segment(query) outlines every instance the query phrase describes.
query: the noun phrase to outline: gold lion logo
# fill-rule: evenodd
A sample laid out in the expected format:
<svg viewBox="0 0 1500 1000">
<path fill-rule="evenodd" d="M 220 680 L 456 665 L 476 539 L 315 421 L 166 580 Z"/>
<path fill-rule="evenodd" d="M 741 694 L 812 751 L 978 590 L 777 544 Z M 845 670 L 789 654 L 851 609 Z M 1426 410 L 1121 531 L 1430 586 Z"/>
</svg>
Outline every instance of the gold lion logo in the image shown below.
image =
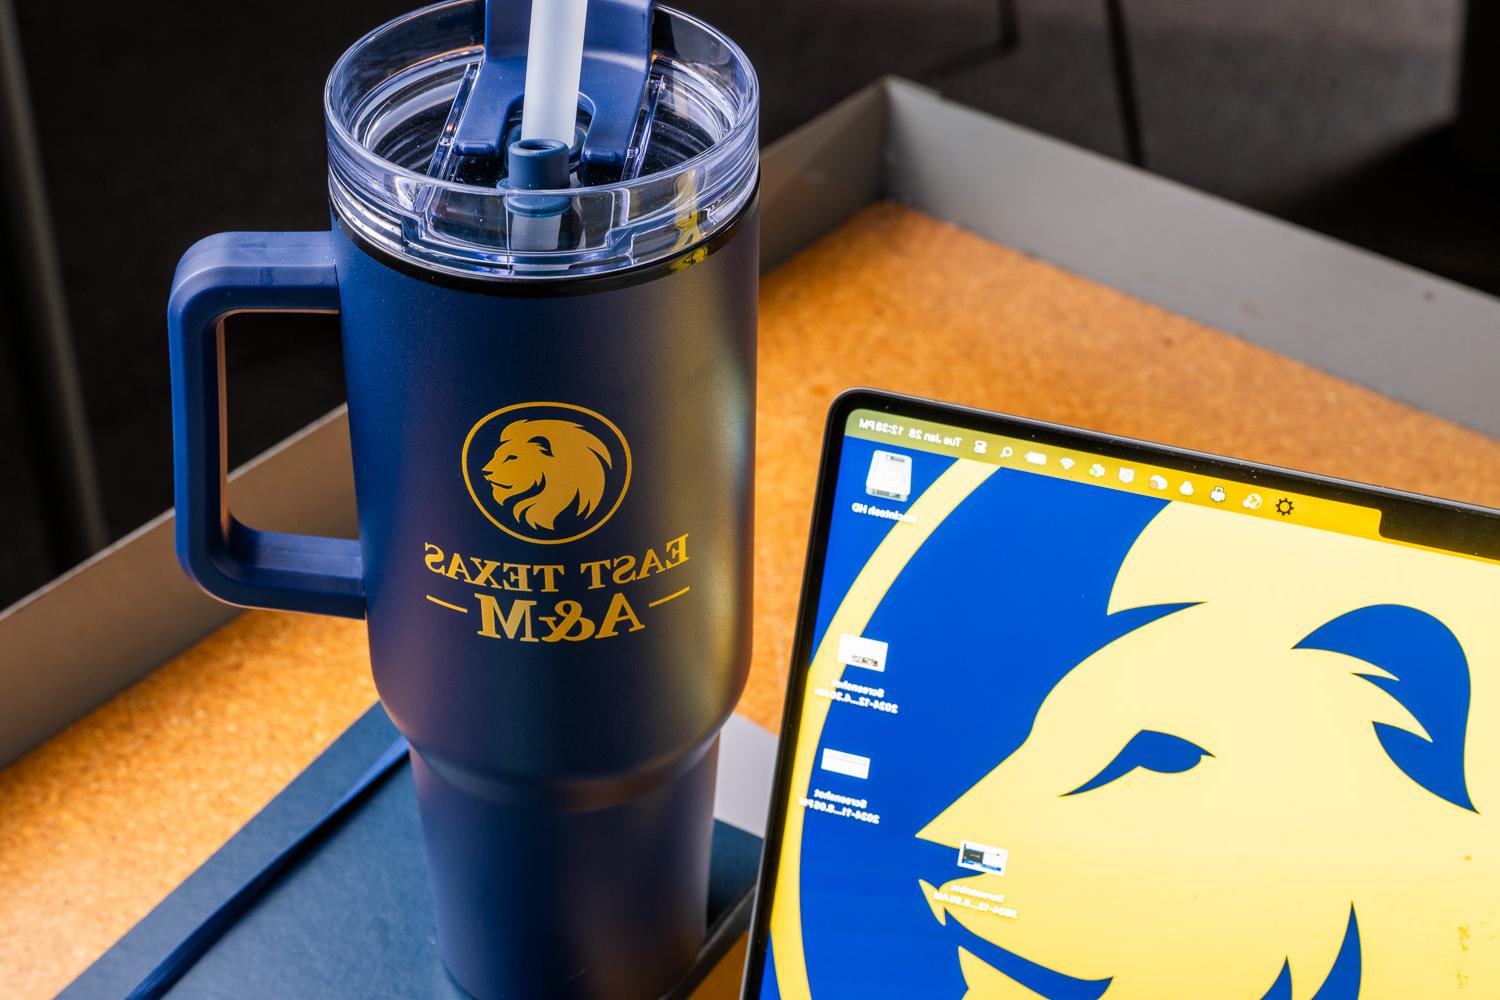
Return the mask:
<svg viewBox="0 0 1500 1000">
<path fill-rule="evenodd" d="M 528 541 L 550 543 L 573 540 L 596 529 L 614 512 L 628 486 L 630 456 L 624 437 L 612 423 L 592 411 L 569 404 L 537 403 L 507 407 L 485 416 L 471 431 L 464 447 L 464 475 L 474 501 L 492 523 L 511 534 Z M 496 446 L 486 461 L 478 447 L 484 429 L 506 416 Z M 475 488 L 486 486 L 493 504 L 485 503 Z"/>
<path fill-rule="evenodd" d="M 554 529 L 557 516 L 576 501 L 576 514 L 586 519 L 597 509 L 603 496 L 607 469 L 613 465 L 607 446 L 596 436 L 572 421 L 518 419 L 507 425 L 501 432 L 499 445 L 483 470 L 497 504 L 508 507 L 513 518 L 534 528 Z"/>
</svg>

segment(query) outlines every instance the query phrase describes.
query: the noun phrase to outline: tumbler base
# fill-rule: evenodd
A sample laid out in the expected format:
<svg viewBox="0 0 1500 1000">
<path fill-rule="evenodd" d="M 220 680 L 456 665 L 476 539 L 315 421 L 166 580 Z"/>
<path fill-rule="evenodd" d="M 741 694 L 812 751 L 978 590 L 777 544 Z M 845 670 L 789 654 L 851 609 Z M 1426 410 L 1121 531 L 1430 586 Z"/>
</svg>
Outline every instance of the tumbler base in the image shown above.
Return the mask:
<svg viewBox="0 0 1500 1000">
<path fill-rule="evenodd" d="M 693 766 L 668 782 L 607 808 L 564 812 L 474 796 L 445 781 L 413 752 L 412 763 L 435 904 L 440 952 L 454 981 L 479 1000 L 554 998 L 561 1000 L 654 1000 L 666 993 L 692 964 L 704 939 L 717 750 L 717 739 Z"/>
</svg>

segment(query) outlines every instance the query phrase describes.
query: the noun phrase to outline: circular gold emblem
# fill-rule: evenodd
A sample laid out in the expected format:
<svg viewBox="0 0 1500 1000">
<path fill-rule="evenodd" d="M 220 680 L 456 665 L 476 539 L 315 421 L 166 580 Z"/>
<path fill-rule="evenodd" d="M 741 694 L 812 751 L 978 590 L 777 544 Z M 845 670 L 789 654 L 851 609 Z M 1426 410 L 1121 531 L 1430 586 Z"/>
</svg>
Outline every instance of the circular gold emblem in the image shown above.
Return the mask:
<svg viewBox="0 0 1500 1000">
<path fill-rule="evenodd" d="M 592 410 L 569 403 L 533 402 L 502 407 L 486 415 L 471 428 L 463 444 L 461 466 L 468 493 L 483 514 L 502 531 L 528 542 L 553 545 L 578 539 L 597 529 L 613 515 L 628 489 L 631 475 L 631 455 L 624 435 L 614 423 Z"/>
</svg>

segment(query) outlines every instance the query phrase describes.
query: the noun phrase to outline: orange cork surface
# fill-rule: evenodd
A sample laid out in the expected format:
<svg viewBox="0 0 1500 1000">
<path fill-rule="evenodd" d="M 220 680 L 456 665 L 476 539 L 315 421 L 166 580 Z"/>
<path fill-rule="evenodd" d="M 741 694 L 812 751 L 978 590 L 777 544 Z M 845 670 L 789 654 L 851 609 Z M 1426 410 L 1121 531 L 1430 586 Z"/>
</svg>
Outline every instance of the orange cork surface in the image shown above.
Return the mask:
<svg viewBox="0 0 1500 1000">
<path fill-rule="evenodd" d="M 1500 507 L 1500 443 L 899 206 L 874 205 L 766 277 L 762 285 L 756 516 L 755 653 L 742 713 L 775 727 L 781 710 L 824 413 L 831 399 L 846 386 L 869 385 Z M 66 985 L 238 830 L 374 700 L 363 629 L 358 622 L 248 612 L 2 772 L 0 782 L 0 993 L 15 1000 L 49 997 Z M 728 959 L 699 997 L 734 997 L 739 964 Z"/>
</svg>

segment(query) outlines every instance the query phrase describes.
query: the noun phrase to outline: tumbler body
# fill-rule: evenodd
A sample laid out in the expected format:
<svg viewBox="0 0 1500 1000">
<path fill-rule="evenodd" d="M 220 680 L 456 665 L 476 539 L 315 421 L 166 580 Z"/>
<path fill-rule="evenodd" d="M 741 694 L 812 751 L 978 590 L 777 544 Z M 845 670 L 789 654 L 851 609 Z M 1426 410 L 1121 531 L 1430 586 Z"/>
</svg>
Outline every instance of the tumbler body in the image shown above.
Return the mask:
<svg viewBox="0 0 1500 1000">
<path fill-rule="evenodd" d="M 751 517 L 758 219 L 753 203 L 724 239 L 692 265 L 561 285 L 545 294 L 516 294 L 504 284 L 438 280 L 396 266 L 336 231 L 344 352 L 373 671 L 382 702 L 413 747 L 444 953 L 458 980 L 478 996 L 648 997 L 660 994 L 691 960 L 704 932 L 715 739 L 744 685 L 749 660 Z M 588 516 L 577 516 L 574 498 L 549 530 L 513 516 L 475 472 L 517 420 L 523 430 L 572 422 L 608 448 L 607 490 Z M 574 442 L 519 442 L 545 472 Z M 626 446 L 630 479 L 618 498 L 614 490 Z M 576 483 L 547 480 L 530 491 L 572 490 Z"/>
</svg>

